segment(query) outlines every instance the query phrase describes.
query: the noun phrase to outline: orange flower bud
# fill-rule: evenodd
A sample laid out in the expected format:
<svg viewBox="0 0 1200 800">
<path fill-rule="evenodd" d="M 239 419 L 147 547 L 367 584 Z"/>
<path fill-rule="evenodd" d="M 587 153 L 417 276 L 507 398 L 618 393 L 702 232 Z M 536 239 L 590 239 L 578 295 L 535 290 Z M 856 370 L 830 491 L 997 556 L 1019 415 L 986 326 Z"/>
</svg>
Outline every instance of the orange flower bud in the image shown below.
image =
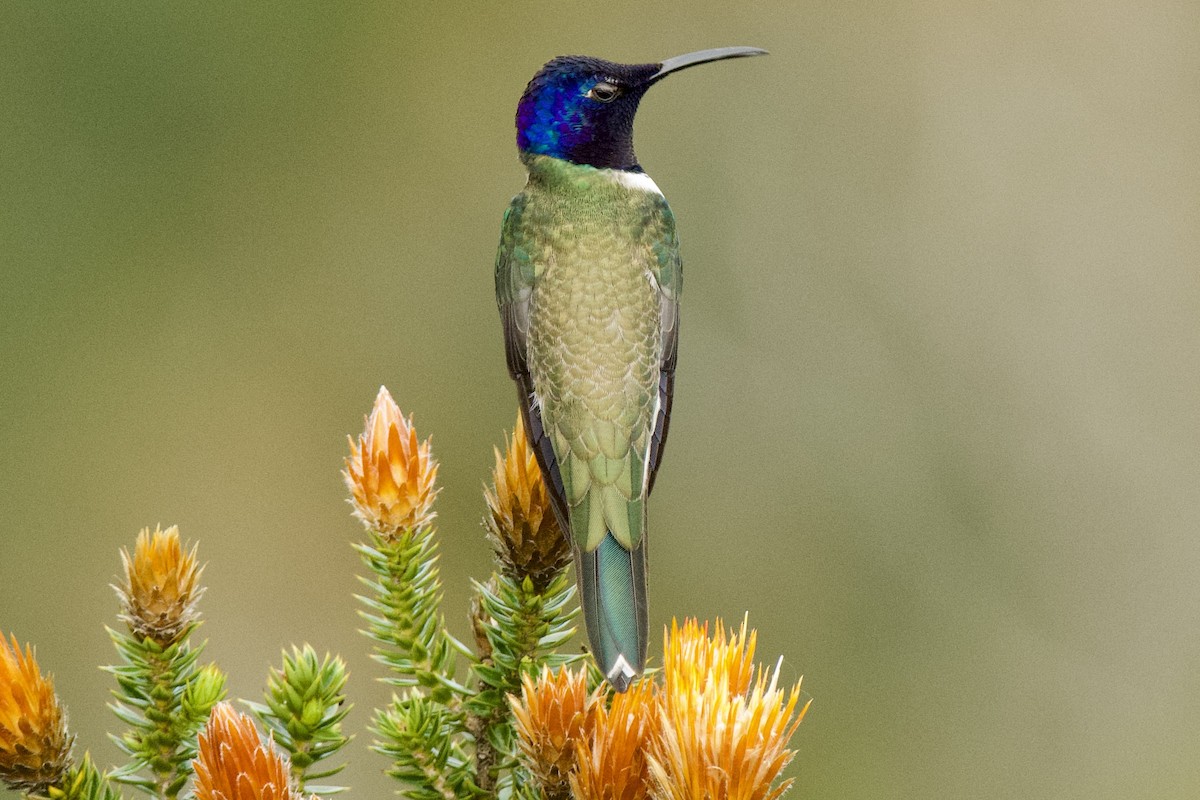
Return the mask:
<svg viewBox="0 0 1200 800">
<path fill-rule="evenodd" d="M 555 516 L 543 475 L 528 441 L 522 419 L 519 414 L 504 455 L 496 448 L 492 488 L 484 490 L 489 513 L 485 520 L 485 527 L 504 572 L 518 581 L 529 576 L 537 588 L 545 588 L 571 561 L 570 545 Z"/>
<path fill-rule="evenodd" d="M 357 441 L 350 437 L 350 455 L 345 461 L 344 479 L 351 493 L 354 512 L 368 527 L 388 535 L 402 529 L 413 529 L 429 523 L 434 515 L 431 508 L 437 492 L 434 487 L 438 466 L 431 456 L 429 439 L 419 443 L 410 419 L 405 418 L 385 387 L 381 387 L 370 415 L 365 422 L 365 429 Z"/>
<path fill-rule="evenodd" d="M 522 699 L 511 698 L 522 762 L 539 783 L 548 800 L 563 800 L 570 797 L 568 777 L 575 766 L 575 744 L 587 735 L 590 727 L 593 698 L 587 692 L 585 671 L 562 669 L 555 674 L 545 668 L 536 682 L 528 675 L 523 677 Z"/>
<path fill-rule="evenodd" d="M 123 606 L 120 616 L 136 636 L 151 639 L 163 647 L 174 644 L 198 619 L 197 603 L 205 589 L 198 583 L 204 567 L 198 565 L 195 546 L 186 551 L 181 544 L 177 527 L 173 526 L 164 531 L 157 527 L 152 535 L 147 527 L 139 533 L 133 555 L 122 549 L 121 556 L 126 578 L 124 585 L 115 588 Z"/>
<path fill-rule="evenodd" d="M 214 707 L 204 732 L 199 735 L 197 759 L 193 763 L 195 774 L 195 795 L 198 800 L 303 800 L 302 795 L 292 787 L 289 777 L 289 762 L 273 746 L 270 741 L 262 742 L 251 718 L 236 712 L 229 703 L 221 703 Z"/>
<path fill-rule="evenodd" d="M 624 692 L 614 695 L 610 709 L 597 702 L 592 728 L 592 735 L 577 743 L 577 771 L 571 775 L 572 792 L 577 800 L 645 800 L 649 795 L 650 786 L 648 756 L 650 744 L 657 735 L 657 701 L 654 681 L 644 678 Z"/>
<path fill-rule="evenodd" d="M 10 643 L 0 634 L 0 779 L 11 788 L 20 792 L 40 794 L 48 787 L 58 783 L 68 769 L 73 738 L 68 734 L 64 712 L 54 691 L 52 678 L 41 674 L 31 648 L 27 646 L 23 653 L 14 635 Z"/>
</svg>

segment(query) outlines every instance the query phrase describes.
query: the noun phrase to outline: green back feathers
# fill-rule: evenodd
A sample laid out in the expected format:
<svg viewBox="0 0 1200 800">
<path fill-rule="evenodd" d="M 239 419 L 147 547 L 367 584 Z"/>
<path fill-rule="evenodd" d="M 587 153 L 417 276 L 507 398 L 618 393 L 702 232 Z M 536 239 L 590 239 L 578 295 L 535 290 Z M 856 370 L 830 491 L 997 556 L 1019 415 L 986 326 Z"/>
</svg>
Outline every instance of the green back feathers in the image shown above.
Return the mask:
<svg viewBox="0 0 1200 800">
<path fill-rule="evenodd" d="M 639 173 L 621 173 L 525 154 L 531 179 L 505 215 L 496 268 L 496 291 L 505 333 L 508 362 L 557 512 L 571 534 L 588 637 L 597 660 L 613 686 L 622 692 L 644 665 L 647 636 L 646 575 L 646 498 L 665 440 L 673 380 L 681 271 L 673 215 L 651 179 Z"/>
<path fill-rule="evenodd" d="M 515 323 L 525 338 L 525 356 L 563 485 L 573 535 L 579 547 L 594 551 L 608 531 L 627 550 L 639 546 L 645 525 L 646 462 L 657 411 L 659 377 L 664 350 L 664 289 L 672 309 L 679 282 L 673 217 L 661 194 L 625 184 L 611 172 L 539 156 L 527 158 L 531 180 L 506 213 L 496 279 L 499 298 L 513 305 Z"/>
</svg>

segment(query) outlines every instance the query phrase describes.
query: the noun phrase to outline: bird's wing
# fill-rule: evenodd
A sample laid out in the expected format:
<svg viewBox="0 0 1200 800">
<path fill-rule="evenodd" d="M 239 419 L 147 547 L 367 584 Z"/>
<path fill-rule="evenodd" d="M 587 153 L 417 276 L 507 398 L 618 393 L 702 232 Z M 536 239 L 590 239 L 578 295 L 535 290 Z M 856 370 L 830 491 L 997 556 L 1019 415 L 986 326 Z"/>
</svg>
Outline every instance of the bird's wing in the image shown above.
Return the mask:
<svg viewBox="0 0 1200 800">
<path fill-rule="evenodd" d="M 682 264 L 673 215 L 664 198 L 659 203 L 660 232 L 654 245 L 651 270 L 654 276 L 660 303 L 660 325 L 663 347 L 659 379 L 657 413 L 651 440 L 648 464 L 649 472 L 647 495 L 652 491 L 668 433 L 674 389 L 679 323 L 679 301 L 682 285 Z"/>
<path fill-rule="evenodd" d="M 563 483 L 550 438 L 544 429 L 527 360 L 532 291 L 537 275 L 521 240 L 520 218 L 525 206 L 524 194 L 515 197 L 504 215 L 495 268 L 496 295 L 503 328 L 508 369 L 517 386 L 519 406 L 527 435 L 544 476 L 548 477 L 549 495 L 561 525 L 566 529 L 568 514 Z"/>
</svg>

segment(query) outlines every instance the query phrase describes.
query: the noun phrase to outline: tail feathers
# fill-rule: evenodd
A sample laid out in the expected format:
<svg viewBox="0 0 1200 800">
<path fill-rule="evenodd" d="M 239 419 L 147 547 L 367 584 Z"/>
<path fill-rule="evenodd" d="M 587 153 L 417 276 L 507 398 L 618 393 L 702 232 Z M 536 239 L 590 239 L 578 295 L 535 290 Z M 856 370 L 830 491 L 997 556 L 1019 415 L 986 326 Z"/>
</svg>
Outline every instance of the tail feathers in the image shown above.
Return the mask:
<svg viewBox="0 0 1200 800">
<path fill-rule="evenodd" d="M 648 640 L 645 561 L 645 537 L 634 550 L 625 550 L 609 531 L 595 550 L 588 553 L 579 548 L 577 565 L 583 610 L 588 634 L 596 661 L 612 686 L 619 692 L 625 691 L 635 677 L 643 671 Z"/>
</svg>

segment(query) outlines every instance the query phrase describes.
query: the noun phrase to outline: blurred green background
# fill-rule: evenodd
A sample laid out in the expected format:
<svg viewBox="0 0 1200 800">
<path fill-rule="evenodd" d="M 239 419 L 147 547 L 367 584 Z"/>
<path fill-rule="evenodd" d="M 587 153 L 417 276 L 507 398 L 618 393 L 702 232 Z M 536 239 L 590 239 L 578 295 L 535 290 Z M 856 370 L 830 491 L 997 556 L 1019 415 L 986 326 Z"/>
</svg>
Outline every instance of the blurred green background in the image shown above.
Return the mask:
<svg viewBox="0 0 1200 800">
<path fill-rule="evenodd" d="M 118 552 L 145 525 L 177 523 L 207 561 L 204 633 L 238 696 L 256 698 L 282 647 L 303 641 L 344 654 L 351 667 L 354 797 L 386 797 L 382 757 L 367 753 L 366 712 L 387 697 L 355 618 L 356 535 L 339 475 L 347 433 L 357 432 L 380 383 L 389 387 L 440 457 L 447 617 L 463 633 L 469 580 L 490 570 L 478 522 L 491 451 L 516 414 L 493 301 L 492 268 L 501 212 L 523 181 L 511 121 L 523 84 L 548 57 L 571 52 L 642 62 L 717 45 L 762 45 L 771 57 L 702 67 L 666 81 L 642 103 L 637 152 L 676 210 L 688 270 L 672 439 L 652 506 L 652 619 L 751 615 L 764 660 L 783 653 L 785 676 L 803 676 L 814 706 L 796 739 L 795 798 L 1186 798 L 1200 791 L 1200 5 L 1120 2 L 628 3 L 600 4 L 62 4 L 6 3 L 0 13 L 0 629 L 37 644 L 41 665 L 54 673 L 82 748 L 112 764 L 107 676 Z"/>
</svg>

